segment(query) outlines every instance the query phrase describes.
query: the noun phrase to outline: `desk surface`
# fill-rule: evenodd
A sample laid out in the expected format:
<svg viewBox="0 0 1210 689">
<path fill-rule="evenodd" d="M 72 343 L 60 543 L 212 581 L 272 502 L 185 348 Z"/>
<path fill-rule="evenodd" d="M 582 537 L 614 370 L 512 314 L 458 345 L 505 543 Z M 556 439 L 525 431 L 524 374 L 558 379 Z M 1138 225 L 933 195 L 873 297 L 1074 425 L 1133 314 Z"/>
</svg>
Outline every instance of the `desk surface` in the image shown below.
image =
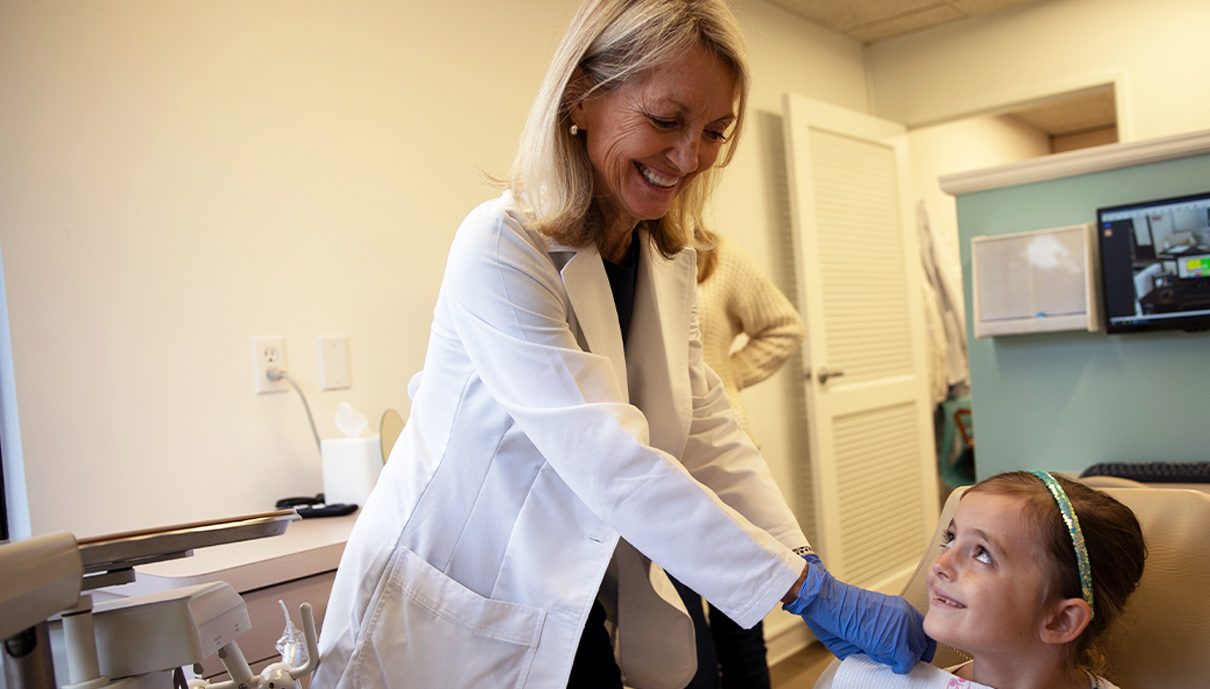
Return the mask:
<svg viewBox="0 0 1210 689">
<path fill-rule="evenodd" d="M 1171 286 L 1157 288 L 1142 297 L 1139 301 L 1145 313 L 1166 313 L 1180 311 L 1191 311 L 1210 308 L 1210 278 L 1186 279 L 1177 278 Z"/>
<path fill-rule="evenodd" d="M 341 517 L 317 518 L 296 521 L 280 536 L 244 541 L 197 550 L 191 557 L 136 567 L 136 582 L 104 589 L 117 596 L 138 595 L 214 581 L 227 581 L 240 593 L 329 571 L 335 570 L 357 515 L 356 513 Z"/>
</svg>

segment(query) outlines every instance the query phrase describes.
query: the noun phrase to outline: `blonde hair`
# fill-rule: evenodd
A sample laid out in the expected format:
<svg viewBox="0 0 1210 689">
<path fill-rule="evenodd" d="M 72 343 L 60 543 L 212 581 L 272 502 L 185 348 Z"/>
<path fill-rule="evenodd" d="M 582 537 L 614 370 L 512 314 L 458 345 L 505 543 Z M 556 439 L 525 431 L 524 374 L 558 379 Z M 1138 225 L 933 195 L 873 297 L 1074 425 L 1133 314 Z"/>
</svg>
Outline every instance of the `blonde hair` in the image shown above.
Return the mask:
<svg viewBox="0 0 1210 689">
<path fill-rule="evenodd" d="M 604 228 L 593 216 L 594 172 L 582 139 L 568 134 L 571 108 L 595 93 L 617 88 L 630 79 L 679 58 L 694 48 L 704 47 L 730 66 L 736 77 L 737 118 L 719 167 L 729 164 L 744 123 L 749 77 L 743 43 L 736 20 L 722 0 L 586 0 L 580 7 L 556 51 L 524 127 L 507 186 L 530 208 L 535 228 L 569 246 L 602 245 Z M 665 217 L 646 222 L 657 248 L 667 257 L 692 244 L 695 228 L 701 225 L 703 210 L 716 182 L 718 168 L 711 168 L 694 177 L 678 195 Z"/>
<path fill-rule="evenodd" d="M 721 242 L 721 238 L 707 227 L 700 224 L 695 227 L 694 240 L 697 256 L 697 276 L 696 280 L 698 284 L 705 282 L 714 272 L 718 264 L 718 247 Z"/>
</svg>

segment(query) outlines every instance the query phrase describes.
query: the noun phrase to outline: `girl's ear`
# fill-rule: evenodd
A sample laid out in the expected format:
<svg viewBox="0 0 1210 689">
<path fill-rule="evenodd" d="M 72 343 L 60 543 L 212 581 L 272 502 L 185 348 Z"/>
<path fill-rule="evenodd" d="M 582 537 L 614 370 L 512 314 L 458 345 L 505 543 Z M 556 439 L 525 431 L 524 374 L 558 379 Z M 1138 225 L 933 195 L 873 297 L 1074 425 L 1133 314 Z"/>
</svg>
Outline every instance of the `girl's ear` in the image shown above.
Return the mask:
<svg viewBox="0 0 1210 689">
<path fill-rule="evenodd" d="M 1083 598 L 1070 598 L 1060 600 L 1052 606 L 1049 614 L 1043 618 L 1040 637 L 1043 642 L 1051 644 L 1067 644 L 1078 638 L 1087 627 L 1092 618 L 1092 610 Z"/>
</svg>

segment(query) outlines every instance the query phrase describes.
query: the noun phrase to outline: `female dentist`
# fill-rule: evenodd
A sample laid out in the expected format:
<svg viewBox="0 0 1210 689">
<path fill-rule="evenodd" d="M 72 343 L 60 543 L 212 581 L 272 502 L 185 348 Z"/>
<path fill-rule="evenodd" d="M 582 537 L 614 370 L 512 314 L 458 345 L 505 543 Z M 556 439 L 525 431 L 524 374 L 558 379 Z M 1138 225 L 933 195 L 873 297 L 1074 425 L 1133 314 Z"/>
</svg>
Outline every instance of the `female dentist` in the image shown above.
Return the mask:
<svg viewBox="0 0 1210 689">
<path fill-rule="evenodd" d="M 718 377 L 703 363 L 695 313 L 695 253 L 689 246 L 720 163 L 729 161 L 743 123 L 748 77 L 738 26 L 722 0 L 586 0 L 558 48 L 526 124 L 507 192 L 471 211 L 455 235 L 434 315 L 423 375 L 414 394 L 409 420 L 351 535 L 338 570 L 321 635 L 316 687 L 441 689 L 500 687 L 682 689 L 696 670 L 692 625 L 664 569 L 744 626 L 753 626 L 781 601 L 839 655 L 863 651 L 903 672 L 932 650 L 917 613 L 901 599 L 852 587 L 831 578 L 814 554 L 758 452 L 734 418 Z"/>
</svg>

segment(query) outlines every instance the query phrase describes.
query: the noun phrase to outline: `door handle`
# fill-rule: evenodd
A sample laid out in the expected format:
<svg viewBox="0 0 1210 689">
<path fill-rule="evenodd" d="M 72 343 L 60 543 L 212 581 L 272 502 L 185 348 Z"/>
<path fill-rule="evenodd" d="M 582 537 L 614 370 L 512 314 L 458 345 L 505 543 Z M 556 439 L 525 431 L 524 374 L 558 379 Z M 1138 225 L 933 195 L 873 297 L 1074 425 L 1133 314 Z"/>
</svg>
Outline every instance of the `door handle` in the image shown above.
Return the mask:
<svg viewBox="0 0 1210 689">
<path fill-rule="evenodd" d="M 829 369 L 826 367 L 820 367 L 814 376 L 820 384 L 825 384 L 829 379 L 843 376 L 845 374 L 844 370 L 838 369 Z M 809 380 L 812 376 L 809 370 L 804 377 Z"/>
</svg>

